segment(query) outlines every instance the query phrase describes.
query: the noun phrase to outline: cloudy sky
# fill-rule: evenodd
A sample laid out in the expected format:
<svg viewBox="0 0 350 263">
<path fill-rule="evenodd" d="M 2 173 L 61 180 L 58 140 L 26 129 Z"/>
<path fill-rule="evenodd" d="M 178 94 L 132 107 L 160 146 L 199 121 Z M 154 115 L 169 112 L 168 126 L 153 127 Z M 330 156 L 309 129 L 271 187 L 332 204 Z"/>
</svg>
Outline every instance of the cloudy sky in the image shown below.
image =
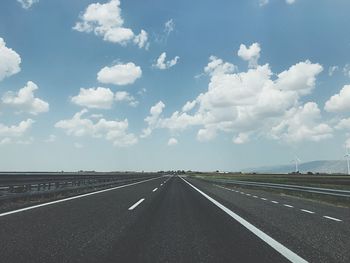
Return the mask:
<svg viewBox="0 0 350 263">
<path fill-rule="evenodd" d="M 156 0 L 76 0 L 2 0 L 0 6 L 0 170 L 161 170 L 166 169 L 221 170 L 237 171 L 243 168 L 288 163 L 297 155 L 303 162 L 322 159 L 343 159 L 346 145 L 350 146 L 350 62 L 349 1 L 319 0 L 228 0 L 218 1 Z"/>
</svg>

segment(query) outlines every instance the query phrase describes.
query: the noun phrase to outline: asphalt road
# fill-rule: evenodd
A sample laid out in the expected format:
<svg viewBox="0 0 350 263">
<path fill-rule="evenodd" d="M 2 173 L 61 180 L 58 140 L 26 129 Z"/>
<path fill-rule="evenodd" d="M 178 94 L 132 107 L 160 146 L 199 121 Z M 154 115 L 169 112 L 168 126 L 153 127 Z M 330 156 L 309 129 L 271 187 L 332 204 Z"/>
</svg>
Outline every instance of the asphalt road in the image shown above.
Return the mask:
<svg viewBox="0 0 350 263">
<path fill-rule="evenodd" d="M 287 258 L 295 262 L 309 261 L 314 262 L 350 262 L 350 223 L 349 210 L 267 193 L 249 190 L 231 189 L 193 179 L 176 177 L 162 177 L 91 194 L 59 201 L 28 209 L 0 215 L 0 262 L 228 262 L 288 262 Z"/>
</svg>

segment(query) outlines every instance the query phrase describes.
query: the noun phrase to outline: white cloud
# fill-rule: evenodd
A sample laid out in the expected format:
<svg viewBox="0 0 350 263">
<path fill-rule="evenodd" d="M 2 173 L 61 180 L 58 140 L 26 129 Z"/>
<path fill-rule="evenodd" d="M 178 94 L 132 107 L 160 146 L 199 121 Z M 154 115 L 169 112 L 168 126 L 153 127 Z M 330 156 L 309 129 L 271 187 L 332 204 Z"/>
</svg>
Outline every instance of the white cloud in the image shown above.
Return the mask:
<svg viewBox="0 0 350 263">
<path fill-rule="evenodd" d="M 167 144 L 169 145 L 167 146 L 173 146 L 178 144 L 178 142 L 176 138 L 171 138 L 169 139 Z"/>
<path fill-rule="evenodd" d="M 140 34 L 135 36 L 134 40 L 133 40 L 135 44 L 137 44 L 139 48 L 141 48 L 145 47 L 146 51 L 147 50 L 149 49 L 149 45 L 150 45 L 148 41 L 148 33 L 146 31 L 142 30 L 141 30 Z"/>
<path fill-rule="evenodd" d="M 191 111 L 196 105 L 197 101 L 196 103 L 196 100 L 191 101 L 185 102 L 187 103 L 183 106 L 182 111 L 185 112 Z"/>
<path fill-rule="evenodd" d="M 89 108 L 104 109 L 110 109 L 113 103 L 114 99 L 114 95 L 112 91 L 110 89 L 101 87 L 96 87 L 98 88 L 88 88 L 90 89 L 81 88 L 80 91 L 78 95 L 71 98 L 71 101 L 77 105 Z"/>
<path fill-rule="evenodd" d="M 346 64 L 343 68 L 343 72 L 344 76 L 349 77 L 350 77 L 350 64 Z"/>
<path fill-rule="evenodd" d="M 210 56 L 209 58 L 209 62 L 205 68 L 204 67 L 204 72 L 210 75 L 210 76 L 223 74 L 234 73 L 236 70 L 237 72 L 237 67 L 234 65 L 230 63 L 225 62 L 221 59 L 214 56 Z"/>
<path fill-rule="evenodd" d="M 264 6 L 268 4 L 269 2 L 269 0 L 259 0 L 259 6 Z"/>
<path fill-rule="evenodd" d="M 142 76 L 142 71 L 140 67 L 131 62 L 124 64 L 117 64 L 113 66 L 109 67 L 105 67 L 100 70 L 97 75 L 97 78 L 99 82 L 106 84 L 124 85 L 133 84 L 136 80 Z"/>
<path fill-rule="evenodd" d="M 207 141 L 209 141 L 215 138 L 217 134 L 217 133 L 216 129 L 212 128 L 203 128 L 205 129 L 200 129 L 197 134 L 197 140 L 202 142 Z"/>
<path fill-rule="evenodd" d="M 249 135 L 245 133 L 239 133 L 237 137 L 233 138 L 233 142 L 236 144 L 243 144 L 248 142 L 249 140 Z"/>
<path fill-rule="evenodd" d="M 142 30 L 139 35 L 135 35 L 133 31 L 129 28 L 123 27 L 124 21 L 121 16 L 120 1 L 118 0 L 112 0 L 108 2 L 103 4 L 99 3 L 94 3 L 89 5 L 86 9 L 84 13 L 80 15 L 80 21 L 72 28 L 75 30 L 88 33 L 93 32 L 95 35 L 103 37 L 103 40 L 124 45 L 132 41 L 136 44 L 141 48 L 148 46 L 147 41 L 148 37 L 146 31 Z"/>
<path fill-rule="evenodd" d="M 71 98 L 72 102 L 80 106 L 97 109 L 110 109 L 114 102 L 127 102 L 130 106 L 135 107 L 138 105 L 138 101 L 131 95 L 125 91 L 119 91 L 114 94 L 109 88 L 97 87 L 99 88 L 88 88 L 90 89 L 81 88 L 78 95 Z M 99 118 L 103 116 L 94 114 L 89 117 L 94 118 Z"/>
<path fill-rule="evenodd" d="M 21 4 L 22 8 L 27 9 L 28 9 L 34 4 L 39 2 L 39 0 L 17 0 L 17 2 L 19 2 Z"/>
<path fill-rule="evenodd" d="M 315 88 L 317 75 L 323 70 L 322 66 L 308 61 L 297 63 L 279 74 L 273 73 L 268 64 L 260 65 L 242 72 L 238 72 L 237 67 L 211 55 L 208 65 L 204 69 L 205 73 L 209 75 L 210 79 L 207 91 L 200 94 L 193 100 L 186 102 L 181 111 L 176 111 L 166 118 L 157 115 L 156 120 L 152 122 L 152 126 L 145 129 L 149 134 L 156 128 L 166 128 L 172 132 L 182 131 L 190 127 L 198 127 L 197 139 L 202 142 L 215 138 L 219 132 L 238 134 L 233 140 L 234 143 L 244 143 L 256 135 L 289 142 L 307 140 L 315 141 L 331 137 L 331 128 L 319 119 L 320 113 L 316 104 L 307 104 L 300 109 L 301 98 L 309 93 Z M 302 130 L 296 130 L 297 125 L 293 125 L 298 119 L 306 116 L 308 111 L 313 111 L 313 117 L 302 123 Z M 297 119 L 293 119 L 293 115 L 300 115 Z M 194 109 L 193 113 L 188 113 Z"/>
<path fill-rule="evenodd" d="M 159 57 L 156 62 L 156 64 L 152 65 L 155 67 L 162 70 L 168 69 L 176 65 L 179 59 L 179 56 L 177 56 L 170 60 L 166 61 L 166 52 L 163 52 Z"/>
<path fill-rule="evenodd" d="M 18 93 L 8 92 L 2 97 L 2 101 L 4 105 L 13 107 L 17 109 L 21 112 L 29 113 L 35 115 L 45 112 L 49 111 L 49 104 L 41 99 L 34 97 L 34 91 L 38 89 L 38 87 L 33 81 L 28 81 L 25 87 L 19 90 Z"/>
<path fill-rule="evenodd" d="M 20 68 L 21 58 L 13 49 L 6 47 L 6 44 L 3 38 L 0 37 L 0 62 L 1 60 L 0 67 L 0 81 L 2 80 L 6 77 L 8 77 L 17 73 L 20 72 Z"/>
<path fill-rule="evenodd" d="M 314 64 L 307 60 L 304 62 L 300 62 L 292 66 L 288 70 L 281 72 L 283 73 L 278 74 L 278 79 L 277 83 L 278 87 L 283 90 L 294 90 L 303 95 L 309 94 L 314 87 L 315 87 L 315 83 L 316 77 L 321 71 L 322 73 L 323 67 L 319 64 Z"/>
<path fill-rule="evenodd" d="M 268 0 L 259 0 L 259 6 L 264 6 L 270 3 L 270 1 Z M 295 0 L 285 0 L 285 3 L 289 5 L 291 5 L 295 3 L 297 1 Z"/>
<path fill-rule="evenodd" d="M 341 130 L 349 130 L 350 132 L 350 118 L 345 118 L 347 119 L 341 119 L 337 125 L 335 127 L 336 129 Z"/>
<path fill-rule="evenodd" d="M 350 85 L 345 85 L 340 91 L 339 93 L 332 96 L 325 104 L 325 110 L 329 112 L 342 112 L 349 111 L 350 109 Z"/>
<path fill-rule="evenodd" d="M 144 129 L 143 129 L 142 133 L 140 137 L 143 138 L 147 137 L 152 133 L 153 129 L 157 127 L 160 116 L 163 111 L 165 104 L 161 101 L 158 102 L 158 103 L 151 107 L 150 111 L 150 115 L 145 118 L 145 122 L 148 124 L 148 127 Z"/>
<path fill-rule="evenodd" d="M 115 93 L 115 101 L 120 102 L 127 102 L 130 106 L 135 107 L 137 106 L 139 102 L 131 95 L 128 92 L 124 91 L 119 91 Z"/>
<path fill-rule="evenodd" d="M 261 48 L 259 43 L 253 43 L 252 45 L 247 48 L 244 44 L 241 44 L 239 49 L 237 53 L 238 56 L 244 60 L 249 62 L 249 66 L 250 68 L 254 68 L 257 66 L 260 55 Z"/>
<path fill-rule="evenodd" d="M 272 135 L 278 138 L 281 138 L 289 142 L 298 142 L 306 140 L 314 141 L 318 141 L 332 137 L 332 128 L 328 124 L 322 123 L 317 123 L 321 118 L 320 111 L 316 103 L 312 102 L 305 103 L 305 105 L 293 108 L 288 111 L 283 118 L 283 120 L 276 126 L 272 128 Z"/>
<path fill-rule="evenodd" d="M 339 70 L 339 67 L 334 65 L 335 66 L 330 66 L 328 71 L 328 75 L 331 76 L 333 76 L 334 73 Z"/>
<path fill-rule="evenodd" d="M 95 122 L 88 118 L 84 118 L 83 116 L 88 110 L 82 110 L 74 115 L 71 119 L 62 120 L 57 122 L 55 125 L 56 128 L 60 128 L 64 130 L 68 135 L 80 137 L 85 136 L 96 138 L 103 138 L 108 141 L 112 142 L 114 146 L 120 147 L 124 147 L 133 145 L 137 143 L 137 137 L 133 134 L 127 132 L 128 128 L 128 120 L 126 119 L 122 121 L 109 121 L 103 118 L 102 118 Z"/>
<path fill-rule="evenodd" d="M 169 36 L 172 31 L 174 31 L 175 27 L 175 23 L 174 23 L 173 19 L 171 19 L 167 21 L 166 22 L 164 26 L 164 31 L 167 36 Z"/>
<path fill-rule="evenodd" d="M 44 140 L 44 142 L 49 143 L 55 142 L 57 138 L 57 136 L 52 134 L 50 134 L 47 139 Z"/>
<path fill-rule="evenodd" d="M 21 137 L 33 126 L 31 125 L 35 122 L 31 119 L 26 119 L 28 120 L 22 121 L 17 125 L 7 126 L 1 123 L 0 124 L 0 137 Z"/>
</svg>

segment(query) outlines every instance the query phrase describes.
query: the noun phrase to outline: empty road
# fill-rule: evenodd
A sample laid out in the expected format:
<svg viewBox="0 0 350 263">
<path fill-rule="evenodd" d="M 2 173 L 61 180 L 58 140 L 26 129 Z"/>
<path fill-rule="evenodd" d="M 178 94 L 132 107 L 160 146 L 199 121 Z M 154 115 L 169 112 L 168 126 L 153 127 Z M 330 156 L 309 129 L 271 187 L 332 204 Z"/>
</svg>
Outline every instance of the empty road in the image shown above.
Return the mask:
<svg viewBox="0 0 350 263">
<path fill-rule="evenodd" d="M 229 188 L 187 177 L 163 176 L 96 192 L 6 213 L 0 214 L 0 262 L 7 262 L 291 262 L 350 262 L 350 218 L 349 209 L 331 206 L 256 190 L 244 190 L 237 188 Z"/>
</svg>

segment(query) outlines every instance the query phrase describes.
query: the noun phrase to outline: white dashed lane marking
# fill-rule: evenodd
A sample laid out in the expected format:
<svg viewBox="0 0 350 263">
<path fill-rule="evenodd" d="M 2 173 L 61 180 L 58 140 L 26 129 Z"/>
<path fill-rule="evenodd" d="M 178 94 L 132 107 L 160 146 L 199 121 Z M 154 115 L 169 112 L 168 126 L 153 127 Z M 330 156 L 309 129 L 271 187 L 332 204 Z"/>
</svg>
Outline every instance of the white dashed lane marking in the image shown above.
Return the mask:
<svg viewBox="0 0 350 263">
<path fill-rule="evenodd" d="M 129 209 L 130 211 L 134 209 L 146 199 L 144 198 L 141 199 L 134 204 L 130 207 L 129 207 L 128 211 Z"/>
<path fill-rule="evenodd" d="M 240 191 L 224 187 L 223 187 L 219 185 L 214 185 L 216 186 L 223 189 L 238 193 L 255 198 L 259 198 L 264 201 L 270 201 L 267 198 L 259 197 L 258 196 L 247 193 Z M 322 216 L 323 218 L 331 220 L 338 222 L 342 222 L 343 220 L 336 218 L 328 216 Z M 314 212 L 309 210 L 303 209 L 301 209 L 299 210 L 305 213 L 312 214 L 317 214 Z M 286 204 L 283 204 L 284 207 L 293 208 L 294 208 L 294 206 Z M 271 200 L 270 202 L 274 204 L 279 204 L 279 202 L 274 200 Z"/>
<path fill-rule="evenodd" d="M 155 188 L 155 190 L 154 188 L 152 192 L 154 192 L 158 190 L 158 188 Z"/>
<path fill-rule="evenodd" d="M 324 218 L 339 222 L 342 222 L 342 220 L 332 217 L 328 216 L 323 216 Z"/>
</svg>

